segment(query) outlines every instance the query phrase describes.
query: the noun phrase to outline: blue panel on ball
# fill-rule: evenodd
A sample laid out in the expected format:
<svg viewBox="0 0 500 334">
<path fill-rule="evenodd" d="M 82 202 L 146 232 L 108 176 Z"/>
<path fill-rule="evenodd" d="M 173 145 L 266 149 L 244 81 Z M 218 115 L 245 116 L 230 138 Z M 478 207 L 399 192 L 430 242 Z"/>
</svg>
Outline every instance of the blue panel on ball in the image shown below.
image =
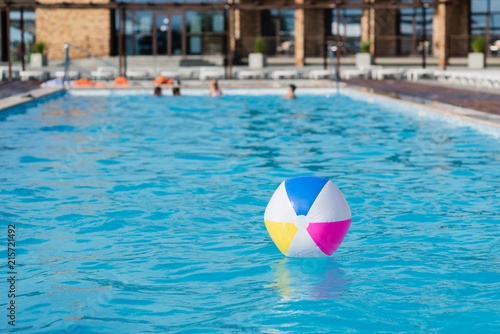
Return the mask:
<svg viewBox="0 0 500 334">
<path fill-rule="evenodd" d="M 297 215 L 307 215 L 312 205 L 323 188 L 328 181 L 328 179 L 317 177 L 305 176 L 303 177 L 298 177 L 287 179 L 285 182 L 285 188 L 289 199 Z"/>
</svg>

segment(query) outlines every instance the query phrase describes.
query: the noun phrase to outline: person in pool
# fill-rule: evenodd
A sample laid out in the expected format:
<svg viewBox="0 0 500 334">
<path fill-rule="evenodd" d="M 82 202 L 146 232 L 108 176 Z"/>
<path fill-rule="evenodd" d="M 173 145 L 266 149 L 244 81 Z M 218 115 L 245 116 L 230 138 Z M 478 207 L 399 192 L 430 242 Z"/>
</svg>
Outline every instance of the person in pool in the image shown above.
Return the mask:
<svg viewBox="0 0 500 334">
<path fill-rule="evenodd" d="M 287 89 L 287 95 L 286 95 L 282 98 L 289 99 L 295 99 L 297 98 L 295 94 L 296 86 L 294 84 L 290 84 Z"/>
<path fill-rule="evenodd" d="M 153 96 L 162 96 L 162 91 L 161 87 L 158 86 L 154 88 L 154 91 Z"/>
<path fill-rule="evenodd" d="M 173 96 L 181 96 L 180 89 L 178 87 L 174 87 L 173 89 L 172 87 L 172 92 Z"/>
<path fill-rule="evenodd" d="M 208 96 L 215 97 L 223 96 L 223 94 L 219 87 L 218 82 L 217 80 L 212 80 L 210 83 L 210 90 L 208 94 Z"/>
</svg>

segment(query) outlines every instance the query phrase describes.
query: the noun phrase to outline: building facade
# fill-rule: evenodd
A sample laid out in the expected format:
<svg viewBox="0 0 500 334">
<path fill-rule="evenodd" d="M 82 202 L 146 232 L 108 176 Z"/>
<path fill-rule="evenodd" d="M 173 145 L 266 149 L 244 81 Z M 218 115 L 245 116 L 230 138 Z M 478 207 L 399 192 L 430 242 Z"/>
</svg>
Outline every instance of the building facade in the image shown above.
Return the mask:
<svg viewBox="0 0 500 334">
<path fill-rule="evenodd" d="M 361 42 L 369 43 L 369 52 L 377 57 L 418 56 L 424 54 L 437 57 L 442 65 L 446 55 L 454 57 L 465 57 L 469 51 L 472 38 L 479 35 L 486 36 L 489 54 L 496 54 L 495 44 L 500 38 L 500 0 L 424 0 L 420 1 L 362 0 L 343 1 L 337 10 L 338 1 L 318 0 L 269 0 L 258 2 L 251 0 L 173 1 L 165 0 L 151 1 L 155 5 L 149 9 L 144 0 L 127 0 L 121 9 L 114 5 L 116 0 L 39 0 L 45 7 L 35 9 L 36 27 L 35 40 L 46 42 L 49 60 L 64 58 L 64 43 L 72 43 L 100 57 L 117 56 L 120 50 L 130 56 L 173 56 L 190 57 L 227 54 L 229 47 L 236 62 L 240 61 L 253 51 L 257 39 L 265 45 L 265 53 L 270 56 L 294 58 L 296 65 L 302 66 L 308 57 L 324 57 L 329 44 L 339 44 L 341 55 L 350 55 L 359 52 Z M 0 17 L 2 56 L 4 61 L 6 52 L 5 37 L 5 11 L 1 10 Z M 48 5 L 67 3 L 78 5 L 91 4 L 98 8 L 52 8 Z M 83 53 L 73 49 L 70 57 L 85 57 Z"/>
</svg>

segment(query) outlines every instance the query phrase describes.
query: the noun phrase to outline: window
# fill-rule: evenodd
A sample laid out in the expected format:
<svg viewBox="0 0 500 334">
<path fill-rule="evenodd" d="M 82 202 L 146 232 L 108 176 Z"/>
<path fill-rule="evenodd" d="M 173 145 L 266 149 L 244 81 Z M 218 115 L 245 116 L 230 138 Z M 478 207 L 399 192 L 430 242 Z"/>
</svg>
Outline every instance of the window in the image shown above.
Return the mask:
<svg viewBox="0 0 500 334">
<path fill-rule="evenodd" d="M 202 33 L 204 29 L 203 30 L 204 22 L 204 17 L 203 13 L 193 12 L 186 12 L 186 19 L 187 25 L 186 29 L 188 33 Z"/>
<path fill-rule="evenodd" d="M 471 0 L 471 10 L 470 31 L 471 35 L 477 36 L 478 35 L 486 35 L 488 15 L 490 20 L 489 23 L 490 35 L 496 39 L 498 39 L 500 32 L 500 0 Z"/>
<path fill-rule="evenodd" d="M 10 20 L 11 24 L 10 29 L 10 37 L 11 41 L 10 49 L 11 53 L 12 61 L 21 61 L 22 50 L 21 45 L 21 15 L 19 11 L 10 11 Z M 29 53 L 35 42 L 35 12 L 31 11 L 25 11 L 23 14 L 24 45 L 24 53 L 25 55 Z"/>
<path fill-rule="evenodd" d="M 209 26 L 208 30 L 209 32 L 218 33 L 222 33 L 225 31 L 224 20 L 224 14 L 222 13 L 208 13 L 209 20 Z"/>
<path fill-rule="evenodd" d="M 328 35 L 337 36 L 337 28 L 339 34 L 341 37 L 341 52 L 344 54 L 353 54 L 359 52 L 359 45 L 361 37 L 361 18 L 363 14 L 363 9 L 340 9 L 340 19 L 337 25 L 337 15 L 336 10 L 332 10 L 331 31 L 327 31 Z"/>
<path fill-rule="evenodd" d="M 340 11 L 339 32 L 341 36 L 354 37 L 361 37 L 361 18 L 363 13 L 363 9 L 341 9 Z M 337 15 L 335 10 L 333 10 L 332 15 L 332 19 L 331 32 L 328 32 L 332 35 L 337 35 Z"/>
<path fill-rule="evenodd" d="M 273 36 L 278 35 L 284 37 L 289 37 L 294 36 L 295 32 L 295 10 L 271 10 L 270 12 L 271 18 L 271 22 L 270 20 L 271 26 L 270 31 L 274 32 Z"/>
<path fill-rule="evenodd" d="M 428 54 L 432 54 L 433 17 L 434 13 L 434 7 L 429 7 L 427 8 L 409 8 L 401 9 L 399 13 L 399 35 L 398 39 L 399 47 L 399 55 L 421 55 L 424 48 Z M 424 27 L 425 29 L 425 42 L 421 42 L 424 35 Z M 424 9 L 425 11 L 425 23 L 424 20 Z"/>
<path fill-rule="evenodd" d="M 180 55 L 219 54 L 225 49 L 225 37 L 226 25 L 224 12 L 202 12 L 175 10 L 126 10 L 125 33 L 126 51 L 128 55 Z M 118 33 L 120 16 L 116 13 L 115 28 Z"/>
</svg>

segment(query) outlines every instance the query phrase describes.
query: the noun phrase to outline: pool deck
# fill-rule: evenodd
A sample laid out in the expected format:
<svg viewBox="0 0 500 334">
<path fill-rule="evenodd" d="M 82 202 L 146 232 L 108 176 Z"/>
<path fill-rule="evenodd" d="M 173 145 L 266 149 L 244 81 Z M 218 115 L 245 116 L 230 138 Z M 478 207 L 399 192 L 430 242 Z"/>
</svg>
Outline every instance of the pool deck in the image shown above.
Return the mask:
<svg viewBox="0 0 500 334">
<path fill-rule="evenodd" d="M 27 82 L 19 81 L 0 81 L 0 100 L 15 95 L 24 93 L 40 87 L 41 81 L 25 81 Z"/>
<path fill-rule="evenodd" d="M 427 82 L 412 82 L 404 80 L 365 80 L 357 79 L 339 83 L 341 88 L 361 93 L 365 95 L 387 99 L 447 116 L 466 121 L 494 127 L 500 129 L 500 92 L 480 89 L 447 86 L 433 81 Z M 22 83 L 17 81 L 6 85 L 2 83 L 0 93 L 0 110 L 33 100 L 62 90 L 61 86 L 46 88 L 38 88 L 40 83 L 32 82 Z M 220 86 L 224 88 L 283 88 L 293 82 L 299 88 L 298 93 L 300 96 L 300 88 L 335 88 L 335 83 L 328 80 L 296 80 L 219 80 Z M 128 86 L 84 87 L 71 87 L 70 89 L 80 90 L 105 89 L 130 89 L 153 90 L 149 82 L 135 82 Z M 202 81 L 188 81 L 178 87 L 182 89 L 197 88 L 208 88 L 208 82 Z M 173 86 L 163 86 L 164 89 L 171 89 Z"/>
<path fill-rule="evenodd" d="M 425 104 L 429 101 L 442 103 L 464 108 L 480 111 L 496 115 L 500 115 L 500 91 L 496 90 L 486 91 L 488 90 L 477 90 L 458 87 L 453 87 L 447 86 L 433 82 L 428 82 L 422 83 L 403 80 L 366 80 L 357 79 L 346 81 L 351 86 L 357 86 L 374 93 L 401 99 L 425 100 Z"/>
<path fill-rule="evenodd" d="M 34 81 L 27 82 L 0 82 L 0 111 L 20 104 L 25 103 L 44 96 L 49 95 L 62 90 L 62 87 L 40 88 L 40 82 Z"/>
</svg>

